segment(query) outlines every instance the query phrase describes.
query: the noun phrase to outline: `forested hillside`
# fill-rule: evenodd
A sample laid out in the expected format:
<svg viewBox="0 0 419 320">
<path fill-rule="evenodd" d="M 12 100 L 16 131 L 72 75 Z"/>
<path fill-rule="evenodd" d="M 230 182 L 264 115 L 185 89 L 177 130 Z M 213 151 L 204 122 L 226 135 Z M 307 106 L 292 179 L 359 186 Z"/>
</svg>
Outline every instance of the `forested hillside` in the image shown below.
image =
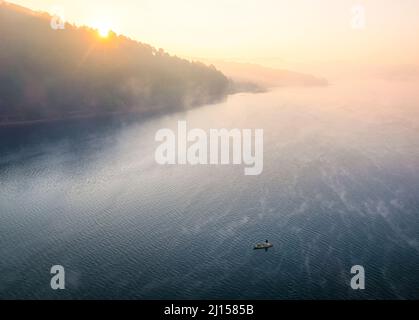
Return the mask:
<svg viewBox="0 0 419 320">
<path fill-rule="evenodd" d="M 78 28 L 67 23 L 64 30 L 54 30 L 51 26 L 51 17 L 43 13 L 36 13 L 21 7 L 3 2 L 0 6 L 0 124 L 77 117 L 87 117 L 106 114 L 134 112 L 139 113 L 161 113 L 185 109 L 221 100 L 227 95 L 230 85 L 229 80 L 220 72 L 213 67 L 171 56 L 163 50 L 111 33 L 105 38 L 100 37 L 97 31 L 86 27 Z"/>
</svg>

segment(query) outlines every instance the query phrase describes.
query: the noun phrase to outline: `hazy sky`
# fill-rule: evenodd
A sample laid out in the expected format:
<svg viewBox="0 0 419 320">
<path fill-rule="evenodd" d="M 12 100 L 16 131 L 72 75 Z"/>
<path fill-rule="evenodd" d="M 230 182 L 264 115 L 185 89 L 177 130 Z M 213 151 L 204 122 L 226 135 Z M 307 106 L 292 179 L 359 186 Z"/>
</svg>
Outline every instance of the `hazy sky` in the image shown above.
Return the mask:
<svg viewBox="0 0 419 320">
<path fill-rule="evenodd" d="M 141 41 L 165 49 L 171 53 L 186 57 L 200 57 L 261 63 L 270 66 L 300 66 L 300 70 L 306 65 L 335 61 L 352 63 L 397 65 L 410 64 L 417 64 L 419 55 L 419 0 L 225 0 L 15 0 L 11 2 L 31 8 L 50 12 L 59 7 L 64 13 L 66 19 L 77 24 L 98 25 L 107 25 L 118 33 L 122 33 Z M 362 28 L 362 12 L 352 10 L 359 4 L 365 7 L 365 26 Z"/>
</svg>

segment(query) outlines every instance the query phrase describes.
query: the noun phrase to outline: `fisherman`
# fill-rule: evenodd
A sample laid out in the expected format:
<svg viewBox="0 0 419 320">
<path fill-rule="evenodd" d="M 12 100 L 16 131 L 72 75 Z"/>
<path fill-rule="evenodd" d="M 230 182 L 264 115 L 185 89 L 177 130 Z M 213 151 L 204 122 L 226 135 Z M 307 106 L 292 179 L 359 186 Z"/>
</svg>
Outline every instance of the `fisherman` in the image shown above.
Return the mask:
<svg viewBox="0 0 419 320">
<path fill-rule="evenodd" d="M 265 240 L 265 243 L 259 243 L 255 245 L 254 249 L 265 249 L 266 252 L 269 248 L 273 247 L 273 245 L 267 240 Z"/>
</svg>

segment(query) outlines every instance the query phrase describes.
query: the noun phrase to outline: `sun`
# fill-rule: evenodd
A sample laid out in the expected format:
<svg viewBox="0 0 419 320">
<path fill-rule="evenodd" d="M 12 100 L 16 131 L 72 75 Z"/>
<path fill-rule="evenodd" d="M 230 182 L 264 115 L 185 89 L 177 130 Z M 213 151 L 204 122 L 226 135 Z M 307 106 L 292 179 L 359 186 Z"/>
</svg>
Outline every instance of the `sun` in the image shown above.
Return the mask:
<svg viewBox="0 0 419 320">
<path fill-rule="evenodd" d="M 110 33 L 110 28 L 107 26 L 103 25 L 103 26 L 98 27 L 98 33 L 101 38 L 108 38 Z"/>
<path fill-rule="evenodd" d="M 111 30 L 111 28 L 108 23 L 101 21 L 103 22 L 96 22 L 91 24 L 92 27 L 96 29 L 99 37 L 104 38 L 104 39 L 109 37 Z"/>
</svg>

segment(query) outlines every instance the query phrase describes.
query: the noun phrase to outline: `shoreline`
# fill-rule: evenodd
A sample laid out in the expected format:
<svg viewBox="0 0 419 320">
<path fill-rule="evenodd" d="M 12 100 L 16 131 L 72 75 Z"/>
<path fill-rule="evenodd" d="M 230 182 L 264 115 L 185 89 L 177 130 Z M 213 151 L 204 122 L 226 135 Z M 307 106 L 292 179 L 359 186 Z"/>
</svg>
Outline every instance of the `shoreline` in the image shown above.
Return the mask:
<svg viewBox="0 0 419 320">
<path fill-rule="evenodd" d="M 225 100 L 230 96 L 235 94 L 242 93 L 242 91 L 238 91 L 240 92 L 230 93 L 220 98 L 216 99 L 212 102 L 197 105 L 186 109 L 182 108 L 170 110 L 163 109 L 151 111 L 123 111 L 109 112 L 97 114 L 93 114 L 77 115 L 67 117 L 53 118 L 49 118 L 33 120 L 26 120 L 16 121 L 0 122 L 0 129 L 5 128 L 21 127 L 44 124 L 49 124 L 68 121 L 94 119 L 120 117 L 130 116 L 147 118 L 159 115 L 172 114 L 172 113 L 188 111 L 208 105 L 214 105 L 221 102 Z"/>
<path fill-rule="evenodd" d="M 82 115 L 66 117 L 58 118 L 43 119 L 33 120 L 28 120 L 5 122 L 0 122 L 0 128 L 19 127 L 35 125 L 42 124 L 49 124 L 53 123 L 69 121 L 78 120 L 97 119 L 102 118 L 108 118 L 122 116 L 134 115 L 138 116 L 143 115 L 147 117 L 158 113 L 152 112 L 140 112 L 134 111 L 132 112 L 118 112 L 99 114 Z"/>
</svg>

